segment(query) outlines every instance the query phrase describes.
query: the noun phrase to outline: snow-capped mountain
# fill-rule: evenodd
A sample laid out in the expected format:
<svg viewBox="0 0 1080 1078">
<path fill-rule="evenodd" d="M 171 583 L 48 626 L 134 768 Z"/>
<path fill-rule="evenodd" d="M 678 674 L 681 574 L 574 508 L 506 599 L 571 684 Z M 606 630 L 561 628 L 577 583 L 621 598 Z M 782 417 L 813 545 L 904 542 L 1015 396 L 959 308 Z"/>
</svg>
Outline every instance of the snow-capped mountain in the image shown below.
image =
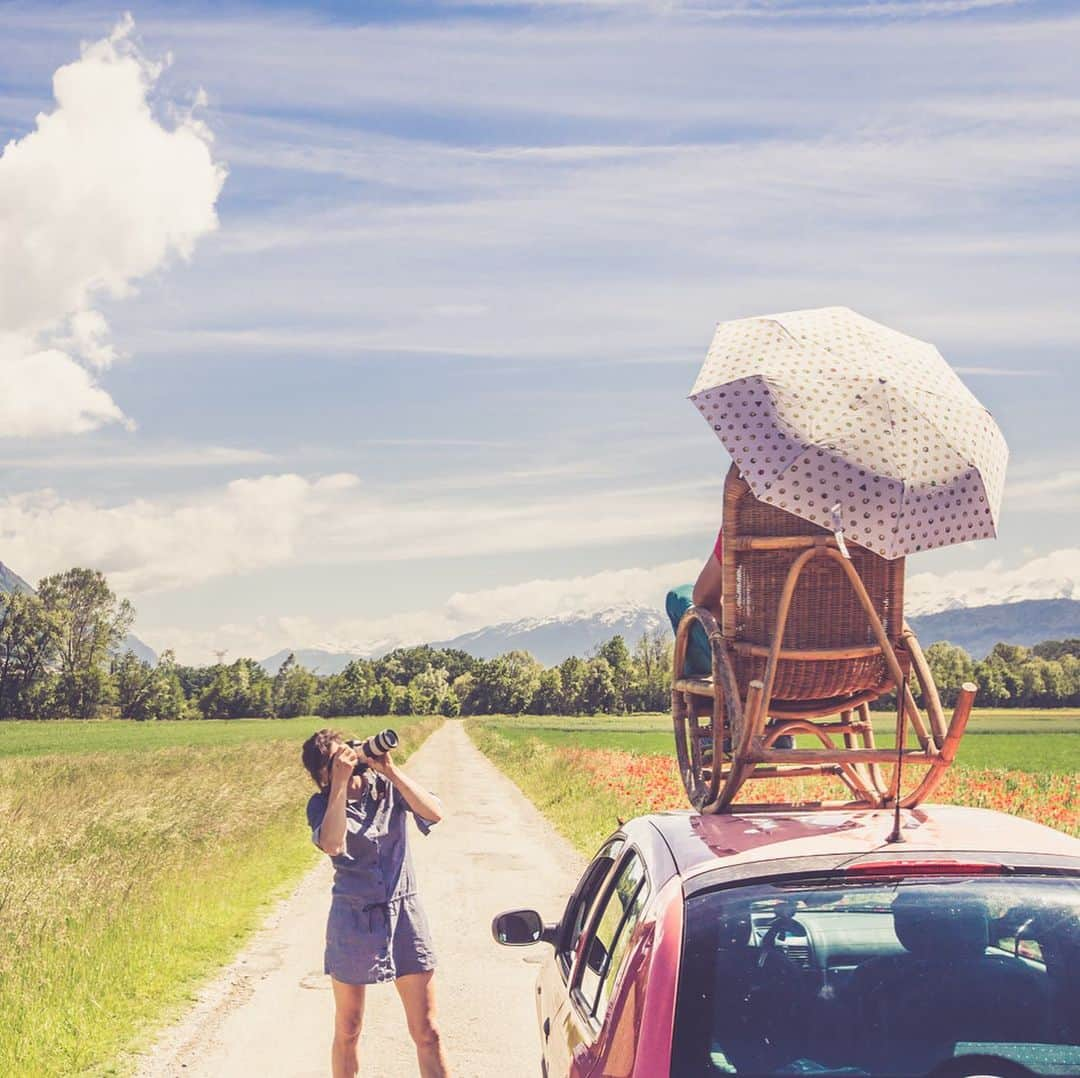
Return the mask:
<svg viewBox="0 0 1080 1078">
<path fill-rule="evenodd" d="M 553 665 L 572 655 L 583 656 L 618 633 L 632 646 L 645 632 L 669 631 L 668 622 L 662 610 L 631 603 L 624 603 L 594 612 L 580 611 L 564 615 L 541 618 L 529 618 L 487 627 L 432 646 L 458 648 L 480 658 L 491 658 L 511 650 L 526 650 L 545 665 Z"/>
<path fill-rule="evenodd" d="M 910 564 L 905 597 L 905 612 L 924 646 L 943 639 L 963 647 L 976 658 L 981 658 L 999 641 L 1030 646 L 1043 640 L 1080 637 L 1080 549 L 1065 549 L 1040 557 L 1011 570 L 992 563 L 983 569 L 940 574 L 913 572 Z M 627 602 L 596 610 L 581 610 L 553 616 L 527 618 L 490 625 L 449 639 L 431 642 L 434 647 L 455 647 L 481 658 L 490 658 L 514 649 L 527 650 L 548 666 L 574 654 L 583 656 L 618 632 L 631 646 L 647 631 L 669 631 L 666 616 L 657 604 Z M 349 652 L 323 647 L 297 653 L 297 660 L 326 674 L 341 669 L 351 658 L 381 655 L 403 641 L 389 642 Z M 285 651 L 262 661 L 267 670 L 275 671 L 289 652 Z"/>
<path fill-rule="evenodd" d="M 1012 568 L 993 562 L 978 570 L 962 570 L 944 574 L 918 573 L 915 561 L 909 561 L 905 592 L 905 610 L 909 618 L 934 614 L 944 611 L 1014 604 L 1034 600 L 1080 600 L 1080 549 L 1072 548 L 1055 551 Z"/>
</svg>

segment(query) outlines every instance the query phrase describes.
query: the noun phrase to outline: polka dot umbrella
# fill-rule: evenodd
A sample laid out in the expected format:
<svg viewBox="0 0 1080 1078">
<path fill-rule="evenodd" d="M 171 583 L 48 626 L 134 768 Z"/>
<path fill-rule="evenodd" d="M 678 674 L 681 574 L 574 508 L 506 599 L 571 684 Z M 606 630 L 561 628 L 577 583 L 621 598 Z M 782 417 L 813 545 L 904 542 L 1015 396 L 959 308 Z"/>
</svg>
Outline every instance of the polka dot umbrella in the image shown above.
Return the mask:
<svg viewBox="0 0 1080 1078">
<path fill-rule="evenodd" d="M 736 320 L 719 325 L 690 397 L 735 461 L 756 497 L 843 535 L 886 558 L 996 535 L 1008 450 L 998 425 L 932 345 L 900 333 L 841 306 Z"/>
</svg>

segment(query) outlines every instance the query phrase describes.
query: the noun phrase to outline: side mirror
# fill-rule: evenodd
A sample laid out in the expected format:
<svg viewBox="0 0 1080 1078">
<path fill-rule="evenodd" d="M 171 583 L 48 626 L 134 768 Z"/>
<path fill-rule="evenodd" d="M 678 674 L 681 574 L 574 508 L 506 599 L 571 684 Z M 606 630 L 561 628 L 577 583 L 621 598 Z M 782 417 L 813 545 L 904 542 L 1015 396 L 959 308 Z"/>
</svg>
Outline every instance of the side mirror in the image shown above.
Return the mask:
<svg viewBox="0 0 1080 1078">
<path fill-rule="evenodd" d="M 540 942 L 555 943 L 557 929 L 555 925 L 545 925 L 539 913 L 533 910 L 515 910 L 501 913 L 493 919 L 492 926 L 493 937 L 498 944 L 509 946 L 527 946 Z"/>
</svg>

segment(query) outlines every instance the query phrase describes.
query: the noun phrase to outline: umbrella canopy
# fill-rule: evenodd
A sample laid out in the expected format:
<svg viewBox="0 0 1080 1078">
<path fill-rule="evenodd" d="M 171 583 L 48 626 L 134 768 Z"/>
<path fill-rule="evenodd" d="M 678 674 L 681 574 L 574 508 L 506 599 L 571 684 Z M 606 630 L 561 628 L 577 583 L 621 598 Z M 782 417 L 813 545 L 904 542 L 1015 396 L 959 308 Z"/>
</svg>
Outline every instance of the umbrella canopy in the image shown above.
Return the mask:
<svg viewBox="0 0 1080 1078">
<path fill-rule="evenodd" d="M 831 530 L 843 530 L 847 538 L 887 558 L 996 535 L 1008 450 L 998 425 L 932 345 L 900 333 L 841 306 L 721 322 L 690 397 L 731 455 L 756 497 Z"/>
</svg>

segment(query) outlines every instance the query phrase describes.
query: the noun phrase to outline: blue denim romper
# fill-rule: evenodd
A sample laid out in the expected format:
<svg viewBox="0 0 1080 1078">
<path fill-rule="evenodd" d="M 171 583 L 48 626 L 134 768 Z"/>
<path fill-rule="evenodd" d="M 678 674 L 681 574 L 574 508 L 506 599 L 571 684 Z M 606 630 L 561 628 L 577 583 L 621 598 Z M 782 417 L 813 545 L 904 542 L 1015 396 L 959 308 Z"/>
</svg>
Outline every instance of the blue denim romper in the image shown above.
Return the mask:
<svg viewBox="0 0 1080 1078">
<path fill-rule="evenodd" d="M 387 982 L 406 975 L 435 969 L 435 958 L 428 924 L 416 893 L 415 878 L 407 841 L 406 820 L 412 814 L 422 834 L 429 833 L 432 823 L 414 814 L 390 782 L 369 770 L 363 797 L 346 802 L 346 850 L 332 859 L 335 869 L 331 906 L 327 923 L 324 972 L 345 983 L 360 985 Z M 328 802 L 328 793 L 317 793 L 307 804 L 307 817 L 316 846 Z"/>
</svg>

